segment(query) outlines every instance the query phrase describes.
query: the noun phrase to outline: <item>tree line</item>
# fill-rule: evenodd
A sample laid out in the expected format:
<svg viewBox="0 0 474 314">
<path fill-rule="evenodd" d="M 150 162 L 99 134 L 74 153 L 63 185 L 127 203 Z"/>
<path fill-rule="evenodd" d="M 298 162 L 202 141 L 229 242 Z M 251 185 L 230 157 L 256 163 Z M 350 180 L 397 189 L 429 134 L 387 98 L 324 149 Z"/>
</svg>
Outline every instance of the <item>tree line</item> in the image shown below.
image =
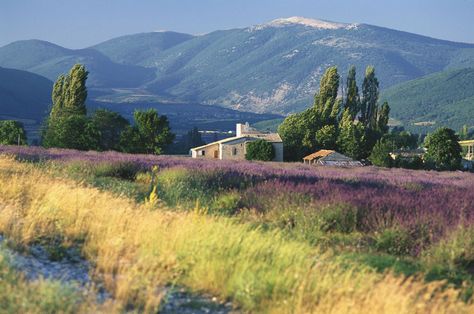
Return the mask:
<svg viewBox="0 0 474 314">
<path fill-rule="evenodd" d="M 366 70 L 361 93 L 357 84 L 355 67 L 351 67 L 348 74 L 345 88 L 340 98 L 340 77 L 337 67 L 328 68 L 321 79 L 319 92 L 315 95 L 313 106 L 300 113 L 291 115 L 284 120 L 278 130 L 284 142 L 285 148 L 285 159 L 295 161 L 319 149 L 331 149 L 339 151 L 357 160 L 368 158 L 375 144 L 382 136 L 388 132 L 388 123 L 390 108 L 387 102 L 379 106 L 379 82 L 375 75 L 374 67 L 369 66 Z"/>
<path fill-rule="evenodd" d="M 107 151 L 112 150 L 129 153 L 162 154 L 168 149 L 174 152 L 185 153 L 194 145 L 202 145 L 203 141 L 196 127 L 190 131 L 177 142 L 173 143 L 175 136 L 171 131 L 168 119 L 165 115 L 159 115 L 155 109 L 143 110 L 136 110 L 133 115 L 133 124 L 118 113 L 104 109 L 99 109 L 88 115 L 86 101 L 88 94 L 86 84 L 89 73 L 83 65 L 77 64 L 71 68 L 68 74 L 60 75 L 53 86 L 52 95 L 52 106 L 49 114 L 43 124 L 41 134 L 41 145 L 48 148 L 52 147 L 85 150 Z M 0 121 L 0 144 L 7 145 L 27 145 L 26 133 L 21 122 L 10 120 Z"/>
</svg>

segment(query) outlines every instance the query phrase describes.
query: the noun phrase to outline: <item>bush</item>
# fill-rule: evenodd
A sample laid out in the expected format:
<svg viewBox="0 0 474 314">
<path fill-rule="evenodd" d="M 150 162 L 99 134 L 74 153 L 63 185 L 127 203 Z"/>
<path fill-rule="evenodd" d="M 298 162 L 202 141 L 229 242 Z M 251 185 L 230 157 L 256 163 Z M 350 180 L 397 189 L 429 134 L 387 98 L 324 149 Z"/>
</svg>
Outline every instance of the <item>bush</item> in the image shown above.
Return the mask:
<svg viewBox="0 0 474 314">
<path fill-rule="evenodd" d="M 275 151 L 273 146 L 272 143 L 266 141 L 262 139 L 261 139 L 254 141 L 247 144 L 247 148 L 246 159 L 249 160 L 272 161 L 275 157 Z"/>
<path fill-rule="evenodd" d="M 407 255 L 412 251 L 413 247 L 413 243 L 410 236 L 409 232 L 400 228 L 391 228 L 382 231 L 376 234 L 375 239 L 375 246 L 377 250 L 388 253 L 389 254 L 402 256 Z"/>
<path fill-rule="evenodd" d="M 441 267 L 450 272 L 455 271 L 460 268 L 471 272 L 474 267 L 474 227 L 461 227 L 452 233 L 448 238 L 442 240 L 438 243 L 422 254 L 422 260 L 428 267 L 432 268 Z"/>
<path fill-rule="evenodd" d="M 371 162 L 373 165 L 381 167 L 391 167 L 393 161 L 390 155 L 391 148 L 389 143 L 387 143 L 381 140 L 379 140 L 375 145 L 372 151 L 372 152 L 368 158 Z"/>
<path fill-rule="evenodd" d="M 355 231 L 357 227 L 357 209 L 347 206 L 340 205 L 338 206 L 330 206 L 326 207 L 319 213 L 318 222 L 320 230 L 324 232 L 332 232 L 349 233 Z"/>
</svg>

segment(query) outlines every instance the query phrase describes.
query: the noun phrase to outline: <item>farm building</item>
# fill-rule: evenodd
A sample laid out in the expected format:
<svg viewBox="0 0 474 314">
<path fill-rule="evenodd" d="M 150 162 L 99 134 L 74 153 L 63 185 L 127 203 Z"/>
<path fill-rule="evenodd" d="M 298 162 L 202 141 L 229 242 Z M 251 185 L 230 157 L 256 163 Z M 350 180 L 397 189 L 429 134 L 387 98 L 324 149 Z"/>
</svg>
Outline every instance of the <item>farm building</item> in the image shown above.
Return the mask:
<svg viewBox="0 0 474 314">
<path fill-rule="evenodd" d="M 329 166 L 350 167 L 360 167 L 364 165 L 359 161 L 354 160 L 351 158 L 337 152 L 333 150 L 320 150 L 303 158 L 303 163 L 311 165 Z"/>
<path fill-rule="evenodd" d="M 226 160 L 245 160 L 245 158 L 247 147 L 247 143 L 261 139 L 263 139 L 273 144 L 275 152 L 275 157 L 273 161 L 283 161 L 283 143 L 281 137 L 276 133 L 263 133 L 251 127 L 247 124 L 236 124 L 236 136 L 214 142 L 198 147 L 191 149 L 191 154 L 192 158 L 202 158 Z"/>
</svg>

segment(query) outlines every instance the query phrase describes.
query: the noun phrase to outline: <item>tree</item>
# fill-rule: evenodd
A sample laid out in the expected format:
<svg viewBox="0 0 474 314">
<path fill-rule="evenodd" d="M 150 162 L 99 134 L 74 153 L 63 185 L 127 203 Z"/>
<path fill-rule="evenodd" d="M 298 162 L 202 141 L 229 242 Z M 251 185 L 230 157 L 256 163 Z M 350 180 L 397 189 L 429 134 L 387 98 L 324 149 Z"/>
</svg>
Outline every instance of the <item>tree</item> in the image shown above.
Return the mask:
<svg viewBox="0 0 474 314">
<path fill-rule="evenodd" d="M 27 139 L 23 124 L 20 122 L 12 120 L 5 120 L 0 122 L 0 145 L 27 145 Z"/>
<path fill-rule="evenodd" d="M 351 115 L 354 119 L 358 113 L 360 109 L 360 99 L 359 92 L 356 79 L 356 70 L 355 66 L 351 66 L 347 77 L 346 88 L 346 93 L 345 97 L 344 110 L 348 109 Z"/>
<path fill-rule="evenodd" d="M 390 167 L 393 165 L 393 161 L 390 155 L 391 149 L 391 148 L 390 144 L 384 141 L 380 140 L 375 144 L 375 145 L 369 157 L 368 158 L 371 162 L 373 165 L 381 167 Z"/>
<path fill-rule="evenodd" d="M 387 102 L 384 102 L 384 103 L 378 113 L 377 121 L 377 125 L 376 129 L 380 133 L 381 137 L 382 135 L 387 133 L 389 129 L 388 125 L 389 119 L 390 108 Z"/>
<path fill-rule="evenodd" d="M 52 98 L 53 104 L 50 116 L 52 121 L 53 119 L 67 116 L 76 115 L 86 115 L 87 111 L 85 103 L 87 96 L 86 82 L 88 75 L 88 73 L 83 65 L 79 64 L 75 64 L 71 69 L 68 75 L 60 75 L 53 86 Z"/>
<path fill-rule="evenodd" d="M 337 135 L 337 130 L 336 126 L 332 125 L 326 125 L 316 132 L 316 139 L 319 146 L 320 147 L 324 149 L 336 149 Z"/>
<path fill-rule="evenodd" d="M 129 121 L 123 117 L 119 114 L 115 112 L 104 109 L 99 109 L 94 112 L 91 118 L 91 122 L 94 127 L 98 132 L 99 137 L 98 140 L 98 146 L 99 150 L 105 151 L 110 150 L 120 150 L 120 141 L 121 135 L 125 128 L 130 125 Z"/>
<path fill-rule="evenodd" d="M 88 73 L 83 65 L 75 64 L 71 69 L 68 75 L 60 75 L 53 86 L 52 99 L 53 103 L 50 114 L 44 125 L 42 140 L 44 146 L 49 147 L 57 147 L 83 149 L 88 149 L 86 143 L 78 143 L 86 136 L 90 136 L 89 132 L 92 126 L 87 123 L 86 118 L 87 111 L 85 102 L 87 97 L 87 93 L 86 82 Z M 90 148 L 96 148 L 96 143 L 91 143 Z M 87 126 L 89 130 L 84 129 Z M 77 127 L 82 129 L 73 129 Z M 78 138 L 75 136 L 82 135 Z"/>
<path fill-rule="evenodd" d="M 266 141 L 262 139 L 261 139 L 248 143 L 247 144 L 247 148 L 246 146 L 247 151 L 245 156 L 247 160 L 251 160 L 270 161 L 274 159 L 275 157 L 275 151 L 273 146 L 272 143 Z"/>
<path fill-rule="evenodd" d="M 342 119 L 340 123 L 340 130 L 337 141 L 337 145 L 340 151 L 346 155 L 354 159 L 358 160 L 366 157 L 367 154 L 365 150 L 366 144 L 365 127 L 360 123 L 355 123 L 352 118 L 350 111 L 346 109 L 343 114 Z"/>
<path fill-rule="evenodd" d="M 371 129 L 376 129 L 377 109 L 377 105 L 379 94 L 379 84 L 378 80 L 375 75 L 375 68 L 372 66 L 368 66 L 366 70 L 365 76 L 362 87 L 361 116 L 360 121 L 365 124 L 365 126 Z"/>
<path fill-rule="evenodd" d="M 318 148 L 319 146 L 316 135 L 319 130 L 326 126 L 336 126 L 338 122 L 341 106 L 341 101 L 337 99 L 337 95 L 339 88 L 339 75 L 336 67 L 331 67 L 326 70 L 321 80 L 319 92 L 314 96 L 314 103 L 312 107 L 300 113 L 292 115 L 286 118 L 280 126 L 278 131 L 283 140 L 285 147 L 285 159 L 290 160 L 298 160 Z"/>
<path fill-rule="evenodd" d="M 135 125 L 125 129 L 121 137 L 121 148 L 126 152 L 133 153 L 162 154 L 167 146 L 173 142 L 175 136 L 170 129 L 168 120 L 166 116 L 159 116 L 156 110 L 150 109 L 146 111 L 135 110 L 134 115 L 134 119 Z"/>
<path fill-rule="evenodd" d="M 447 128 L 439 128 L 433 133 L 427 136 L 425 140 L 425 146 L 427 150 L 425 157 L 426 164 L 430 167 L 439 170 L 455 170 L 460 169 L 462 159 L 461 154 L 462 150 L 460 144 L 458 143 L 459 139 L 454 130 Z"/>
<path fill-rule="evenodd" d="M 99 132 L 90 119 L 83 115 L 73 115 L 59 119 L 46 130 L 47 133 L 43 140 L 43 146 L 48 147 L 67 148 L 81 150 L 99 150 Z"/>
</svg>

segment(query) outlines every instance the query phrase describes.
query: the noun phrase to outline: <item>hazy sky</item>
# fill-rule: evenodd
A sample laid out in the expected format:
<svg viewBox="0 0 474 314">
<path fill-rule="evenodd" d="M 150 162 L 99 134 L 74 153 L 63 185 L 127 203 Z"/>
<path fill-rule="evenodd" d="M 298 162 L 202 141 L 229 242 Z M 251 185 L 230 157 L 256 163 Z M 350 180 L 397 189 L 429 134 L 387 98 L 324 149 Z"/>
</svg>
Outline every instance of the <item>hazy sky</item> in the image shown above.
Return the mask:
<svg viewBox="0 0 474 314">
<path fill-rule="evenodd" d="M 243 27 L 261 23 L 280 17 L 301 16 L 341 22 L 357 22 L 377 25 L 416 33 L 438 38 L 474 43 L 474 0 L 0 0 L 0 46 L 21 39 L 44 39 L 71 48 L 82 48 L 120 35 L 158 30 L 170 30 L 198 34 L 220 29 Z"/>
</svg>

